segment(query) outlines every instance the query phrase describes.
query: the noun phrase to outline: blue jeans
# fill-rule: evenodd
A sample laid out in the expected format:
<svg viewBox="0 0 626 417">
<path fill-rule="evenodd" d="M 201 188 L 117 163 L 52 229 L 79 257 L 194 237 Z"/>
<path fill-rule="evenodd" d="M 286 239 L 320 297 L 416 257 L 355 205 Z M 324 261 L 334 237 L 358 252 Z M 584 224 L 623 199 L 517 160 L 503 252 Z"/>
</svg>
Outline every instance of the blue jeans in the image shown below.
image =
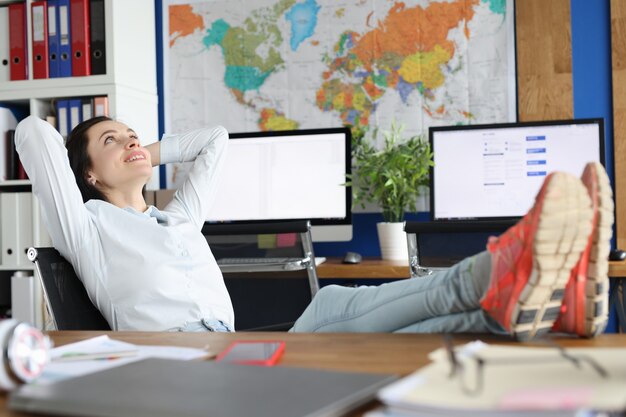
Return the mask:
<svg viewBox="0 0 626 417">
<path fill-rule="evenodd" d="M 439 333 L 466 332 L 508 334 L 502 327 L 482 310 L 479 302 L 489 287 L 491 268 L 491 256 L 487 251 L 471 257 L 467 258 L 449 269 L 437 272 L 427 277 L 402 280 L 377 286 L 367 286 L 351 288 L 334 285 L 323 287 L 317 294 L 290 331 L 295 332 L 396 332 Z"/>
</svg>

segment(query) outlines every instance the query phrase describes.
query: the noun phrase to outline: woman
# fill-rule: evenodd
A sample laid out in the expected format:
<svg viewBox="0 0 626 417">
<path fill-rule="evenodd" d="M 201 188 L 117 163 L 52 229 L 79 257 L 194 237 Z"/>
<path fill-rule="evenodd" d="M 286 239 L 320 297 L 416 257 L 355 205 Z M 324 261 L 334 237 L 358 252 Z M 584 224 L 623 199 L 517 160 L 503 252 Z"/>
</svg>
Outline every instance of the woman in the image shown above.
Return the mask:
<svg viewBox="0 0 626 417">
<path fill-rule="evenodd" d="M 142 148 L 135 132 L 120 122 L 101 117 L 82 122 L 69 135 L 66 152 L 60 135 L 47 123 L 32 116 L 21 122 L 16 131 L 16 147 L 43 209 L 43 214 L 55 248 L 73 264 L 89 295 L 114 330 L 233 331 L 234 325 L 233 308 L 221 274 L 201 230 L 229 137 L 222 127 L 196 130 L 179 135 L 164 135 L 162 140 Z M 469 258 L 446 271 L 424 279 L 405 280 L 376 287 L 346 288 L 334 286 L 322 288 L 291 331 L 450 332 L 482 332 L 507 333 L 524 340 L 549 331 L 556 322 L 556 330 L 591 336 L 603 330 L 607 312 L 592 309 L 597 301 L 606 304 L 608 285 L 585 285 L 589 282 L 603 284 L 607 277 L 587 277 L 589 252 L 600 253 L 597 264 L 604 267 L 612 221 L 610 185 L 601 166 L 592 163 L 585 171 L 586 189 L 581 180 L 560 172 L 547 177 L 533 207 L 526 217 L 499 238 L 490 240 L 487 251 Z M 188 177 L 164 211 L 146 205 L 141 192 L 155 166 L 172 162 L 194 162 Z"/>
</svg>

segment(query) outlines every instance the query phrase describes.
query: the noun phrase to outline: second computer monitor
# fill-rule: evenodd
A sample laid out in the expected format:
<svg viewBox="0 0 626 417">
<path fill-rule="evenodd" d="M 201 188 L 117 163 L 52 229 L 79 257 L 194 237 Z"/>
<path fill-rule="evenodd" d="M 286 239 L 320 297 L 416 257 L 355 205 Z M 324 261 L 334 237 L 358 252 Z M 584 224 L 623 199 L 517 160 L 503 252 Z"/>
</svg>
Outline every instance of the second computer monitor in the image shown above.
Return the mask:
<svg viewBox="0 0 626 417">
<path fill-rule="evenodd" d="M 213 201 L 212 207 L 206 220 L 211 223 L 247 223 L 302 219 L 310 219 L 312 224 L 312 236 L 314 241 L 347 241 L 352 239 L 351 210 L 351 189 L 345 186 L 346 174 L 350 174 L 351 152 L 351 137 L 349 128 L 322 129 L 230 134 L 229 147 Z"/>
<path fill-rule="evenodd" d="M 441 127 L 430 128 L 429 133 L 431 146 L 434 156 L 434 165 L 431 171 L 431 220 L 487 220 L 517 218 L 524 215 L 532 205 L 544 179 L 551 171 L 565 171 L 579 177 L 588 161 L 604 162 L 604 131 L 602 119 L 575 120 Z"/>
</svg>

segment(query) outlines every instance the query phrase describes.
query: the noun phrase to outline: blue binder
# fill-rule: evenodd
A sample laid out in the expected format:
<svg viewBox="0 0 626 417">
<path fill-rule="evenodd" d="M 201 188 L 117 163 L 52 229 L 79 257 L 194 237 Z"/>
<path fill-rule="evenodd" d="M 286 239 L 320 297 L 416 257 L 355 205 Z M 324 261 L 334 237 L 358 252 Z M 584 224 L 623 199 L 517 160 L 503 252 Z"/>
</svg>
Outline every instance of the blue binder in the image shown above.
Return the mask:
<svg viewBox="0 0 626 417">
<path fill-rule="evenodd" d="M 79 124 L 82 120 L 82 99 L 69 99 L 69 128 L 68 132 L 71 132 L 74 127 Z"/>
<path fill-rule="evenodd" d="M 48 50 L 49 72 L 49 78 L 55 78 L 60 76 L 59 69 L 59 18 L 57 0 L 47 0 L 48 30 Z"/>
<path fill-rule="evenodd" d="M 70 0 L 54 0 L 57 2 L 58 18 L 59 50 L 59 77 L 67 77 L 72 76 L 72 51 L 71 47 L 70 18 Z"/>
</svg>

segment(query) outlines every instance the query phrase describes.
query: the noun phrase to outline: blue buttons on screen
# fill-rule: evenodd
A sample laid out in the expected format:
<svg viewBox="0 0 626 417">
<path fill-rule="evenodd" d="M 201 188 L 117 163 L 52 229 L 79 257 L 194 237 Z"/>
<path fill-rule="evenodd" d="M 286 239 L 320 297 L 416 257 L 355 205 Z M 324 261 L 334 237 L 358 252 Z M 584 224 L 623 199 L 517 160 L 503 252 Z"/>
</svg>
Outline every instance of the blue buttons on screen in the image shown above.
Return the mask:
<svg viewBox="0 0 626 417">
<path fill-rule="evenodd" d="M 546 153 L 546 148 L 530 148 L 526 150 L 527 155 L 528 154 L 545 153 Z"/>
</svg>

